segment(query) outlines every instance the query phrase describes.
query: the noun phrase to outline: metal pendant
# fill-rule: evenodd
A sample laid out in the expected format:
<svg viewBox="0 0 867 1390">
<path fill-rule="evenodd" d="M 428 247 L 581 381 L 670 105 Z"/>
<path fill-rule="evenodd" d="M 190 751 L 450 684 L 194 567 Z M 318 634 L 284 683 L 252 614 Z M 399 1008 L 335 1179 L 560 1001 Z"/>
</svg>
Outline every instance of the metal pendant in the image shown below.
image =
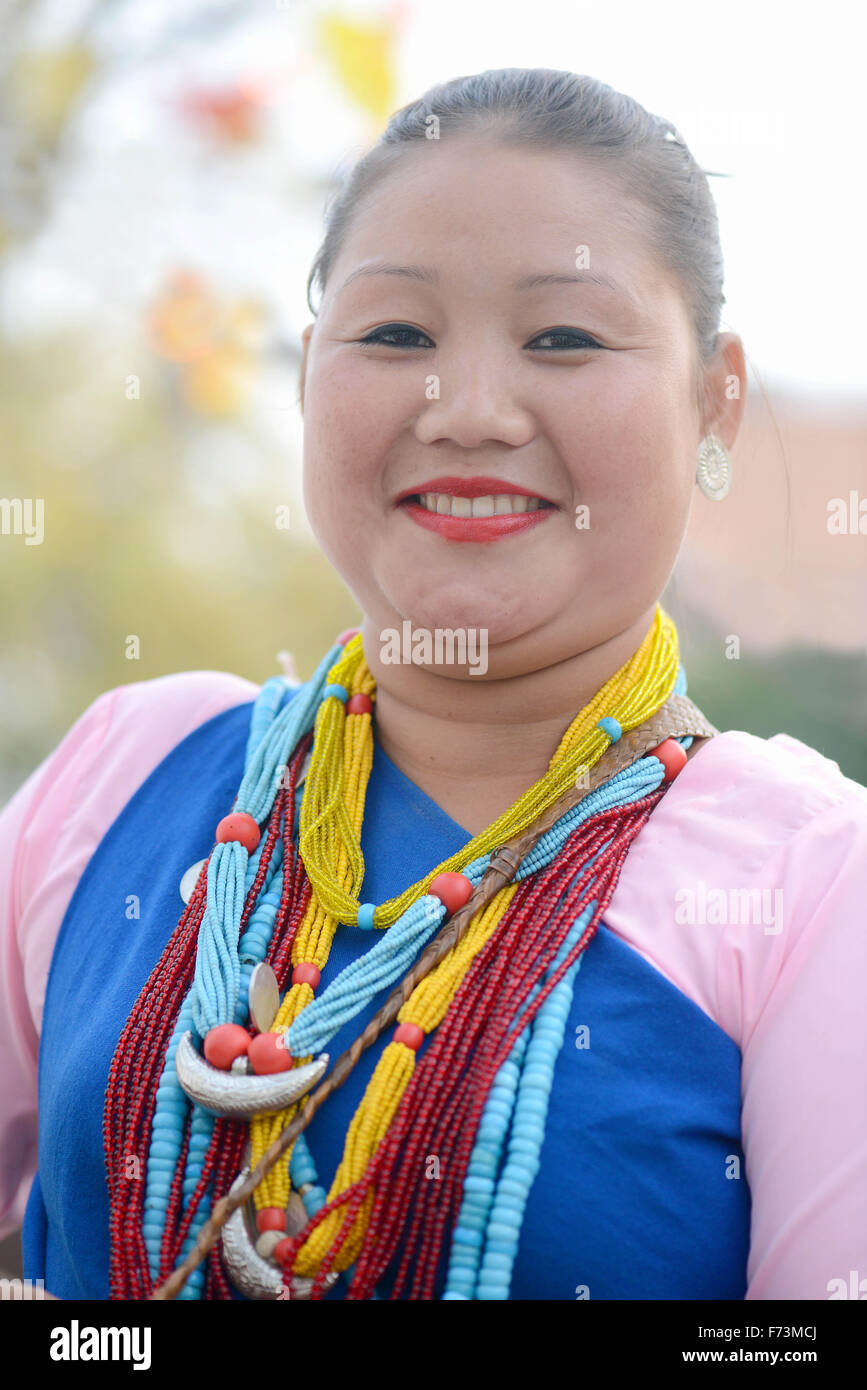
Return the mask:
<svg viewBox="0 0 867 1390">
<path fill-rule="evenodd" d="M 221 1232 L 224 1261 L 228 1275 L 239 1292 L 252 1299 L 263 1300 L 277 1300 L 284 1297 L 282 1269 L 275 1261 L 265 1258 L 256 1250 L 252 1232 L 249 1211 L 249 1202 L 245 1202 L 233 1211 Z M 292 1298 L 302 1300 L 309 1299 L 314 1279 L 300 1276 L 292 1276 Z M 249 1174 L 249 1167 L 245 1167 L 235 1180 L 230 1191 L 234 1193 Z M 332 1272 L 326 1277 L 325 1289 L 331 1288 L 339 1276 L 337 1272 Z"/>
<path fill-rule="evenodd" d="M 185 1093 L 195 1102 L 214 1115 L 245 1119 L 255 1115 L 277 1113 L 308 1093 L 324 1074 L 329 1064 L 329 1054 L 323 1052 L 312 1062 L 291 1070 L 261 1075 L 252 1074 L 244 1075 L 215 1068 L 197 1052 L 193 1043 L 192 1032 L 188 1030 L 182 1035 L 177 1048 L 175 1062 L 178 1079 Z"/>
<path fill-rule="evenodd" d="M 280 1006 L 280 995 L 277 977 L 271 966 L 264 961 L 256 965 L 251 974 L 248 989 L 249 1010 L 252 1020 L 259 1032 L 264 1033 L 270 1030 Z"/>
</svg>

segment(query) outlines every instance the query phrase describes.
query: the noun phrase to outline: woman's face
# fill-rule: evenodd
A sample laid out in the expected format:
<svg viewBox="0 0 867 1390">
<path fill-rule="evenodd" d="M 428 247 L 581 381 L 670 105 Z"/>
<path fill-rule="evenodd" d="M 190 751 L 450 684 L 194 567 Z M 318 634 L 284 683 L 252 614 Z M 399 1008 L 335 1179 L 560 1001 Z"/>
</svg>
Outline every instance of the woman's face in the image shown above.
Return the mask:
<svg viewBox="0 0 867 1390">
<path fill-rule="evenodd" d="M 332 269 L 316 323 L 304 331 L 304 498 L 314 533 L 374 628 L 480 629 L 488 633 L 488 679 L 538 669 L 604 642 L 651 613 L 673 567 L 688 519 L 702 425 L 696 404 L 692 329 L 680 285 L 648 248 L 647 211 L 593 163 L 553 152 L 526 151 L 479 138 L 452 136 L 413 148 L 356 212 Z M 505 521 L 510 486 L 541 500 L 538 508 Z M 440 672 L 465 678 L 465 667 Z"/>
</svg>

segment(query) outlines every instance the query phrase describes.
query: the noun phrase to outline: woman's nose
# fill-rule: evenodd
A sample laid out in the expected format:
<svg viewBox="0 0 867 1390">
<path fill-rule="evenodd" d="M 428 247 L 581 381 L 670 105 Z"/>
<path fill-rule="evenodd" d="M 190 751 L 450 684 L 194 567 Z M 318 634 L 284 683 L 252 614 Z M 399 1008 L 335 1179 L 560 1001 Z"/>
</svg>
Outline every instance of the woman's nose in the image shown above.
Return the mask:
<svg viewBox="0 0 867 1390">
<path fill-rule="evenodd" d="M 515 384 L 506 367 L 476 361 L 470 364 L 455 364 L 425 378 L 425 399 L 416 421 L 416 435 L 420 442 L 429 444 L 446 439 L 465 448 L 477 447 L 489 441 L 519 446 L 529 443 L 537 432 L 533 414 L 519 398 Z"/>
</svg>

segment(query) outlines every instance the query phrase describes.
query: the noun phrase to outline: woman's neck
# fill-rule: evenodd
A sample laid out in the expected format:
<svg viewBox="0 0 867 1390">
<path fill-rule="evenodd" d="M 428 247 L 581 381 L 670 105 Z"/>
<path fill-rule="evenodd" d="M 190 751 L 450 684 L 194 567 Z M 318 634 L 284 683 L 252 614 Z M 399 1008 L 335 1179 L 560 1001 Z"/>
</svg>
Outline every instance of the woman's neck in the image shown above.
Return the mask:
<svg viewBox="0 0 867 1390">
<path fill-rule="evenodd" d="M 457 823 L 474 836 L 486 828 L 544 774 L 563 734 L 579 712 L 634 653 L 650 630 L 656 604 L 627 630 L 598 645 L 551 666 L 504 679 L 450 678 L 411 664 L 383 664 L 378 660 L 377 629 L 366 621 L 362 629 L 365 654 L 376 683 L 376 739 L 391 761 Z"/>
</svg>

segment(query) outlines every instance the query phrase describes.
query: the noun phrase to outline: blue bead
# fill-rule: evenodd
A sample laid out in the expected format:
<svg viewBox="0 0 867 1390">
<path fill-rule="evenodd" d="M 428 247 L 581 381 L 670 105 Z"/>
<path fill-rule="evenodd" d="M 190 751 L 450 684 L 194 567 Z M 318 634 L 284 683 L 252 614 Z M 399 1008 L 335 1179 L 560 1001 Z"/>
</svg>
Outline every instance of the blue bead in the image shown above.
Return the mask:
<svg viewBox="0 0 867 1390">
<path fill-rule="evenodd" d="M 463 1184 L 464 1192 L 472 1194 L 474 1193 L 487 1194 L 493 1193 L 495 1184 L 492 1179 L 488 1177 L 468 1175 L 465 1179 Z"/>
<path fill-rule="evenodd" d="M 545 1133 L 535 1117 L 526 1120 L 517 1122 L 513 1127 L 512 1133 L 516 1141 L 525 1142 L 529 1145 L 533 1145 L 532 1156 L 538 1153 Z M 531 1151 L 528 1147 L 525 1153 L 530 1157 Z"/>
<path fill-rule="evenodd" d="M 518 1254 L 519 1244 L 518 1240 L 489 1239 L 486 1252 L 503 1256 L 513 1259 Z"/>
<path fill-rule="evenodd" d="M 469 1301 L 466 1295 L 458 1292 L 446 1292 L 443 1296 L 443 1301 Z"/>
<path fill-rule="evenodd" d="M 526 1161 L 527 1158 L 537 1161 L 538 1153 L 538 1146 L 522 1135 L 510 1140 L 510 1164 Z"/>
<path fill-rule="evenodd" d="M 492 1271 L 502 1270 L 510 1274 L 512 1267 L 512 1261 L 510 1257 L 506 1255 L 494 1252 L 488 1253 L 486 1252 L 484 1260 L 485 1272 L 489 1269 Z M 490 1282 L 484 1277 L 484 1272 L 480 1278 L 480 1284 Z"/>
<path fill-rule="evenodd" d="M 507 1122 L 511 1115 L 512 1111 L 512 1106 L 498 1099 L 486 1103 L 485 1110 L 487 1117 L 497 1117 L 503 1121 Z"/>
<path fill-rule="evenodd" d="M 507 1170 L 510 1176 L 514 1177 L 517 1182 L 526 1179 L 529 1183 L 535 1179 L 539 1164 L 537 1157 L 534 1162 L 522 1155 L 510 1158 Z"/>
<path fill-rule="evenodd" d="M 176 1158 L 178 1151 L 177 1146 L 166 1141 L 162 1140 L 155 1140 L 151 1142 L 149 1153 L 149 1158 Z"/>
<path fill-rule="evenodd" d="M 479 1248 L 483 1245 L 483 1238 L 481 1234 L 476 1231 L 459 1224 L 454 1227 L 452 1238 L 453 1244 L 458 1245 L 466 1245 Z"/>
<path fill-rule="evenodd" d="M 519 1098 L 517 1110 L 517 1117 L 519 1121 L 531 1118 L 540 1118 L 543 1122 L 547 1114 L 547 1099 L 529 1090 Z"/>
<path fill-rule="evenodd" d="M 369 930 L 374 927 L 374 914 L 376 905 L 366 903 L 359 905 L 357 925 L 362 929 Z"/>
<path fill-rule="evenodd" d="M 168 1112 L 158 1112 L 153 1120 L 152 1132 L 155 1137 L 158 1133 L 161 1137 L 170 1139 L 172 1135 L 181 1135 L 184 1127 L 184 1117 L 176 1113 Z"/>
<path fill-rule="evenodd" d="M 345 704 L 349 697 L 349 693 L 343 685 L 337 683 L 333 683 L 325 686 L 322 693 L 322 701 L 330 697 L 335 697 Z"/>
<path fill-rule="evenodd" d="M 468 1269 L 473 1271 L 473 1281 L 478 1263 L 478 1250 L 457 1246 L 452 1249 L 450 1260 L 450 1267 L 454 1267 L 456 1271 Z M 464 1279 L 463 1273 L 458 1276 Z"/>
<path fill-rule="evenodd" d="M 613 717 L 607 716 L 598 721 L 597 727 L 609 735 L 612 743 L 619 741 L 622 735 L 622 728 L 619 722 Z"/>
<path fill-rule="evenodd" d="M 494 1213 L 495 1218 L 490 1223 L 487 1229 L 488 1238 L 492 1240 L 502 1240 L 509 1241 L 513 1240 L 515 1231 L 519 1231 L 521 1226 L 521 1218 L 517 1213 L 500 1210 Z"/>
<path fill-rule="evenodd" d="M 520 1182 L 505 1172 L 499 1183 L 497 1201 L 509 1200 L 522 1201 L 526 1200 L 527 1190 L 526 1184 Z"/>
</svg>

